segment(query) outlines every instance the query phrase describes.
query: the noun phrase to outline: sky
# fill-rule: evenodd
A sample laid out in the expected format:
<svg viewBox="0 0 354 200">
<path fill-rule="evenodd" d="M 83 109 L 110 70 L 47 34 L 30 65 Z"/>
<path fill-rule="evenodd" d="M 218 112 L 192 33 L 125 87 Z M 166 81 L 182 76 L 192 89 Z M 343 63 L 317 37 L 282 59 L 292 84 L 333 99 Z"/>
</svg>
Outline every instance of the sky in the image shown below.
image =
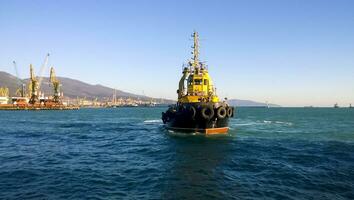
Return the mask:
<svg viewBox="0 0 354 200">
<path fill-rule="evenodd" d="M 268 102 L 285 106 L 331 106 L 336 102 L 343 106 L 354 105 L 354 0 L 243 0 L 194 1 L 186 0 L 109 0 L 96 1 L 60 0 L 34 1 L 0 0 L 0 70 L 15 74 L 12 64 L 13 59 L 17 62 L 21 78 L 29 77 L 29 64 L 32 63 L 38 73 L 47 53 L 50 52 L 49 65 L 55 67 L 57 75 L 81 80 L 91 84 L 100 84 L 126 91 L 149 96 L 176 99 L 176 92 L 181 74 L 182 64 L 191 58 L 192 33 L 195 29 L 200 35 L 201 60 L 208 64 L 210 74 L 217 89 L 217 94 L 222 97 Z M 44 75 L 49 75 L 48 68 Z"/>
</svg>

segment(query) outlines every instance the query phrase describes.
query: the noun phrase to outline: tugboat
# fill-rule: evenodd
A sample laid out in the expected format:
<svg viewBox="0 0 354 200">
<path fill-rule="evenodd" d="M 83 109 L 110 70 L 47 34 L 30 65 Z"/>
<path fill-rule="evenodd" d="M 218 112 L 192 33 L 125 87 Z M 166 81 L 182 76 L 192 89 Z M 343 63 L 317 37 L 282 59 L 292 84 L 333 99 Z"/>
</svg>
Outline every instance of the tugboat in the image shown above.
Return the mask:
<svg viewBox="0 0 354 200">
<path fill-rule="evenodd" d="M 192 54 L 193 54 L 192 59 L 188 62 L 188 66 L 183 68 L 182 76 L 179 82 L 179 86 L 177 92 L 178 96 L 178 100 L 176 104 L 169 106 L 168 110 L 162 113 L 162 120 L 167 129 L 185 132 L 201 133 L 206 135 L 215 134 L 226 134 L 229 129 L 228 124 L 229 118 L 234 117 L 234 107 L 228 105 L 227 101 L 220 101 L 216 94 L 216 90 L 209 75 L 207 66 L 202 62 L 199 61 L 199 50 L 198 33 L 194 32 L 192 35 L 194 42 Z"/>
</svg>

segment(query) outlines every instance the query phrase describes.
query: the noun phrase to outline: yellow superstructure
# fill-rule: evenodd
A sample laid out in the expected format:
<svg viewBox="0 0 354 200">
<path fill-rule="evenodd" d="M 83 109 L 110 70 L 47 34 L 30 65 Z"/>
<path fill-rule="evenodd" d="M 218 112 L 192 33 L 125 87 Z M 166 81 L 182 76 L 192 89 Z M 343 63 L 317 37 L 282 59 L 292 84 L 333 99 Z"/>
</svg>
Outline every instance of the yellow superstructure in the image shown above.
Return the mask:
<svg viewBox="0 0 354 200">
<path fill-rule="evenodd" d="M 219 102 L 219 98 L 217 96 L 210 76 L 206 67 L 203 63 L 199 61 L 199 50 L 198 33 L 194 32 L 192 36 L 194 40 L 193 51 L 193 56 L 192 60 L 188 62 L 189 67 L 185 67 L 183 71 L 183 75 L 179 83 L 178 96 L 178 103 L 189 103 L 206 102 L 210 102 L 215 103 Z"/>
</svg>

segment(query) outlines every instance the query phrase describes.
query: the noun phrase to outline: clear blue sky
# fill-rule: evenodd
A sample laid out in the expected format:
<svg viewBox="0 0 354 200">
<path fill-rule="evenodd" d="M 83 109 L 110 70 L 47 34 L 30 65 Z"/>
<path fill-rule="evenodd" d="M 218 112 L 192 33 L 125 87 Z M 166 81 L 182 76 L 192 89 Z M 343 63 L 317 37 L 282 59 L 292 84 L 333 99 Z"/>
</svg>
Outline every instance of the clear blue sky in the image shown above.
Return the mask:
<svg viewBox="0 0 354 200">
<path fill-rule="evenodd" d="M 297 106 L 310 105 L 329 106 L 337 102 L 344 106 L 354 102 L 354 1 L 335 0 L 283 0 L 275 1 L 269 0 L 231 1 L 163 1 L 146 0 L 136 1 L 131 0 L 121 1 L 116 0 L 108 1 L 28 1 L 0 0 L 0 70 L 15 73 L 10 62 L 17 60 L 22 77 L 28 77 L 28 65 L 32 62 L 38 71 L 46 53 L 51 52 L 50 64 L 56 67 L 57 75 L 78 79 L 93 84 L 101 84 L 127 91 L 157 97 L 176 99 L 176 92 L 178 81 L 181 75 L 181 66 L 190 56 L 192 42 L 190 36 L 194 29 L 199 32 L 201 39 L 201 59 L 208 62 L 210 73 L 217 88 L 219 96 L 224 97 L 255 100 L 263 102 L 267 101 L 286 106 Z"/>
</svg>

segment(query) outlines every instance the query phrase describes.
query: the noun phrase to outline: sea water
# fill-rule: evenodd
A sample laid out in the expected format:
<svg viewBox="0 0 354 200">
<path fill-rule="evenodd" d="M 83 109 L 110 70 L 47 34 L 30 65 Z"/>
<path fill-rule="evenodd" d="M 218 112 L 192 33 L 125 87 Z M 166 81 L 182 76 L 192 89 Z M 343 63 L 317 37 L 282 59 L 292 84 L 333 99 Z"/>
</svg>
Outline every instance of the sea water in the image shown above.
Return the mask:
<svg viewBox="0 0 354 200">
<path fill-rule="evenodd" d="M 236 109 L 236 118 L 231 119 L 230 124 L 231 128 L 227 136 L 206 137 L 197 135 L 193 136 L 165 130 L 160 117 L 165 108 L 146 108 L 84 109 L 76 111 L 0 111 L 0 199 L 189 199 L 352 199 L 354 195 L 354 109 L 312 108 L 240 108 Z"/>
</svg>

